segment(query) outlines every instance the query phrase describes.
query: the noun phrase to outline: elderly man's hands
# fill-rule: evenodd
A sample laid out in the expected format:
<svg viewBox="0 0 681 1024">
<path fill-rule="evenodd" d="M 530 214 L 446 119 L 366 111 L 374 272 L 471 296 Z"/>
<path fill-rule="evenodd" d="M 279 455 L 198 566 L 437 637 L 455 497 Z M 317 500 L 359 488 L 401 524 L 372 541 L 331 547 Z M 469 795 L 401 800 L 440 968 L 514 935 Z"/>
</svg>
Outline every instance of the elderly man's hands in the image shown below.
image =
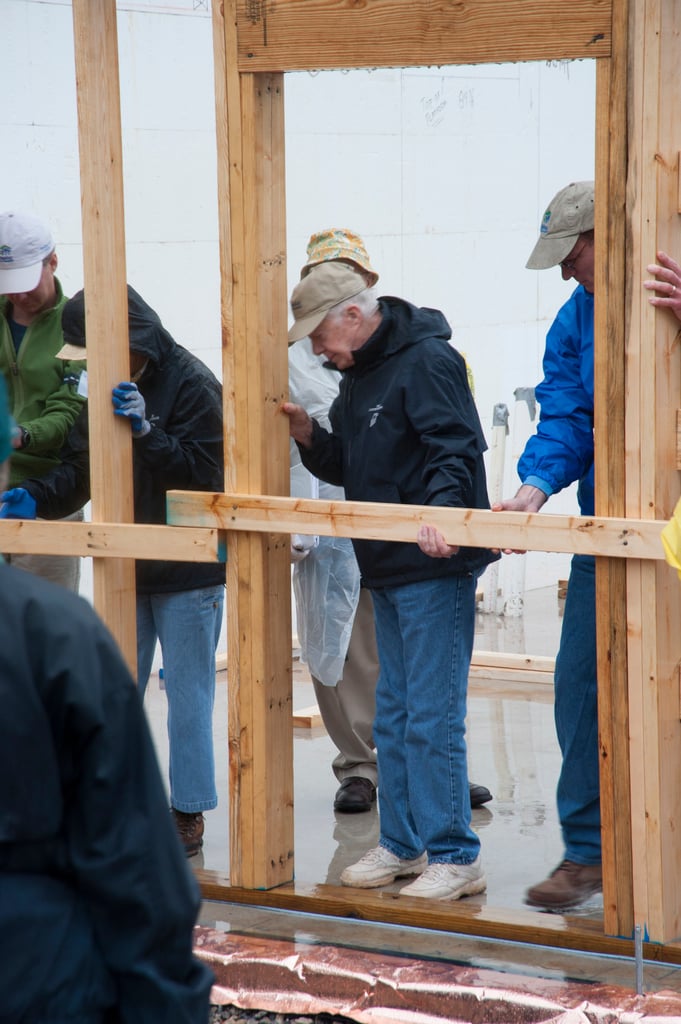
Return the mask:
<svg viewBox="0 0 681 1024">
<path fill-rule="evenodd" d="M 286 402 L 281 405 L 281 410 L 289 419 L 289 428 L 290 436 L 298 443 L 307 448 L 311 446 L 313 428 L 311 419 L 307 412 L 301 406 L 290 402 Z"/>
<path fill-rule="evenodd" d="M 534 513 L 539 511 L 548 499 L 547 494 L 538 487 L 524 483 L 519 489 L 514 497 L 492 504 L 492 511 L 522 511 Z M 522 549 L 508 549 L 503 549 L 504 554 L 516 553 L 520 554 L 525 553 Z M 496 551 L 500 549 L 492 549 Z"/>
<path fill-rule="evenodd" d="M 647 280 L 643 282 L 645 288 L 656 293 L 649 297 L 649 302 L 655 306 L 668 308 L 673 312 L 677 319 L 681 321 L 681 266 L 664 252 L 660 250 L 657 254 L 658 263 L 646 266 L 648 273 L 655 275 L 655 279 Z"/>
<path fill-rule="evenodd" d="M 417 535 L 417 543 L 422 552 L 427 555 L 434 558 L 449 558 L 458 553 L 459 549 L 458 545 L 449 545 L 442 534 L 436 527 L 427 525 L 421 525 L 418 530 Z"/>
</svg>

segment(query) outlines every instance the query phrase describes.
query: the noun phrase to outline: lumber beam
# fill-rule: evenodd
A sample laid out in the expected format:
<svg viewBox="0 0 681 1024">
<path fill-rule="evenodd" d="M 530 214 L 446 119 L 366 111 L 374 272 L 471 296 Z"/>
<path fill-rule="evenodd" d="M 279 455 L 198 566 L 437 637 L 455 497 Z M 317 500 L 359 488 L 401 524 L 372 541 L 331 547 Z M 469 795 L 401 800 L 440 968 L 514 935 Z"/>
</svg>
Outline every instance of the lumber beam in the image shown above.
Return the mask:
<svg viewBox="0 0 681 1024">
<path fill-rule="evenodd" d="M 225 494 L 179 491 L 168 491 L 167 500 L 168 523 L 175 525 L 214 527 L 231 531 L 297 533 L 415 542 L 418 527 L 422 522 L 438 526 L 450 543 L 468 546 L 579 553 L 656 561 L 665 561 L 660 536 L 665 521 L 555 515 L 544 513 L 494 512 L 486 510 L 347 501 L 329 501 L 250 494 Z M 674 574 L 666 567 L 669 577 Z"/>
<path fill-rule="evenodd" d="M 238 66 L 240 72 L 287 71 L 313 69 L 397 67 L 554 59 L 596 58 L 610 55 L 612 0 L 478 0 L 438 2 L 428 0 L 364 0 L 361 4 L 332 0 L 237 0 Z"/>
<path fill-rule="evenodd" d="M 132 446 L 129 424 L 112 415 L 110 390 L 118 381 L 130 378 L 119 77 L 115 0 L 103 0 L 94 4 L 86 0 L 72 0 L 76 72 L 84 269 L 88 363 L 88 412 L 90 437 L 97 440 L 91 447 L 91 497 L 93 522 L 133 523 Z M 135 678 L 137 673 L 134 562 L 130 559 L 113 559 L 95 559 L 93 569 L 94 605 L 115 637 Z"/>
<path fill-rule="evenodd" d="M 175 527 L 152 524 L 93 523 L 16 520 L 0 520 L 0 550 L 12 554 L 58 552 L 63 555 L 112 559 L 171 559 L 175 561 L 206 562 L 224 562 L 226 558 L 226 542 L 217 529 Z"/>
<path fill-rule="evenodd" d="M 625 515 L 638 518 L 663 519 L 670 517 L 679 493 L 674 427 L 681 370 L 678 322 L 669 311 L 652 308 L 641 285 L 658 248 L 678 258 L 681 253 L 681 225 L 678 218 L 677 155 L 681 145 L 681 91 L 678 86 L 678 69 L 681 63 L 681 36 L 678 30 L 678 4 L 673 0 L 629 0 L 630 30 L 628 53 L 629 118 L 627 204 L 626 340 Z M 678 701 L 678 667 L 681 660 L 681 587 L 659 562 L 628 563 L 626 573 L 632 858 L 634 922 L 655 941 L 666 942 L 681 935 L 681 848 L 677 840 L 681 821 L 681 726 Z"/>
<path fill-rule="evenodd" d="M 612 57 L 597 64 L 596 95 L 596 211 L 594 371 L 595 512 L 600 516 L 625 517 L 625 326 L 626 230 L 628 3 L 613 4 Z M 627 635 L 626 560 L 598 558 L 596 563 L 597 657 L 602 852 L 604 883 L 604 927 L 608 934 L 631 935 L 633 927 Z"/>
<path fill-rule="evenodd" d="M 212 4 L 217 125 L 226 486 L 258 493 L 287 493 L 289 485 L 289 435 L 282 417 L 273 425 L 272 414 L 288 392 L 287 351 L 281 340 L 287 333 L 287 314 L 283 76 L 276 74 L 238 74 L 235 0 Z M 265 890 L 293 878 L 293 787 L 291 626 L 289 538 L 267 532 L 229 533 L 227 575 L 228 679 L 228 725 L 230 752 L 230 876 L 235 884 Z"/>
</svg>

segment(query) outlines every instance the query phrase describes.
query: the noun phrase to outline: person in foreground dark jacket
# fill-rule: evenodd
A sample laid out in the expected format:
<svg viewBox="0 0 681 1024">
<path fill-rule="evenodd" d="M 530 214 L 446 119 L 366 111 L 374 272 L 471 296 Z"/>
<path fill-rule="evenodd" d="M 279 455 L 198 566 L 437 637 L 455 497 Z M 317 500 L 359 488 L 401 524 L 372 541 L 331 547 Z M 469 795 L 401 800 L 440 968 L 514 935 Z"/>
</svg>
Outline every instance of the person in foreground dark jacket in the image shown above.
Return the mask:
<svg viewBox="0 0 681 1024">
<path fill-rule="evenodd" d="M 199 906 L 199 893 L 168 814 L 164 788 L 139 694 L 111 635 L 85 600 L 34 575 L 0 561 L 0 959 L 0 1024 L 197 1024 L 208 1019 L 212 972 L 192 954 L 192 937 Z M 0 489 L 6 485 L 10 435 L 4 380 L 0 375 Z"/>
<path fill-rule="evenodd" d="M 189 857 L 201 849 L 204 827 L 203 812 L 217 807 L 212 726 L 216 674 L 215 653 L 222 626 L 225 578 L 224 564 L 141 560 L 136 563 L 138 672 L 139 693 L 145 693 L 158 638 L 161 647 L 168 714 L 170 797 L 176 825 Z M 222 397 L 220 383 L 198 358 L 174 341 L 155 312 L 131 286 L 127 287 L 132 381 L 121 382 L 112 392 L 113 412 L 129 420 L 133 438 L 133 480 L 136 523 L 166 523 L 166 492 L 171 489 L 223 491 Z M 37 516 L 48 519 L 61 518 L 88 500 L 90 487 L 87 417 L 84 411 L 74 425 L 60 454 L 60 464 L 45 476 L 25 480 L 22 486 L 2 495 L 7 515 Z M 81 290 L 63 306 L 62 323 L 65 342 L 59 358 L 85 358 L 85 297 Z"/>
<path fill-rule="evenodd" d="M 340 875 L 344 885 L 373 889 L 405 876 L 420 876 L 401 891 L 406 895 L 451 900 L 482 892 L 486 886 L 477 834 L 472 830 L 466 760 L 465 729 L 467 682 L 473 643 L 476 580 L 481 570 L 497 556 L 481 548 L 455 548 L 446 559 L 430 557 L 415 529 L 414 543 L 358 539 L 353 544 L 363 581 L 372 593 L 380 669 L 376 692 L 374 735 L 378 757 L 380 825 L 380 844 Z M 291 305 L 295 322 L 289 333 L 290 343 L 309 335 L 314 354 L 321 355 L 342 374 L 339 392 L 329 411 L 330 432 L 293 402 L 281 405 L 304 464 L 315 476 L 345 488 L 346 499 L 393 504 L 488 508 L 483 456 L 486 445 L 468 383 L 464 359 L 449 343 L 451 331 L 442 313 L 392 297 L 377 298 L 362 276 L 348 266 L 332 261 L 314 267 L 292 292 Z"/>
</svg>

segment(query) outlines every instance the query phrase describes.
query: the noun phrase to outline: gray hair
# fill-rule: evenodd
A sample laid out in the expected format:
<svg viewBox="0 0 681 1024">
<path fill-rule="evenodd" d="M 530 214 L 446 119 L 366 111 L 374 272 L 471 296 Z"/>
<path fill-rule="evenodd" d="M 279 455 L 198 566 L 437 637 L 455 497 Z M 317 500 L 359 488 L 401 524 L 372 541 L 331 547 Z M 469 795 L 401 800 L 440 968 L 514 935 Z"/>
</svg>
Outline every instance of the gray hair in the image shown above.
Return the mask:
<svg viewBox="0 0 681 1024">
<path fill-rule="evenodd" d="M 327 317 L 334 320 L 341 316 L 345 309 L 352 305 L 356 305 L 360 310 L 364 317 L 368 317 L 377 311 L 378 307 L 378 299 L 375 287 L 370 287 L 363 290 L 354 296 L 344 300 L 331 308 L 328 313 Z"/>
</svg>

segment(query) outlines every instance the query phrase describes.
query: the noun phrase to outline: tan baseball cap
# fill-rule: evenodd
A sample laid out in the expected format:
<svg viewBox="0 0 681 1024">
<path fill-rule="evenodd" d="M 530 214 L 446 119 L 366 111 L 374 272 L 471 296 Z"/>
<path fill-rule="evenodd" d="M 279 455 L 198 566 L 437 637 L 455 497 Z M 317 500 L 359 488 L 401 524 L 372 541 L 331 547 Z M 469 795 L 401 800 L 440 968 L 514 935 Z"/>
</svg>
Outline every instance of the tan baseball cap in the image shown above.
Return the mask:
<svg viewBox="0 0 681 1024">
<path fill-rule="evenodd" d="M 527 269 L 547 269 L 558 265 L 567 257 L 581 233 L 594 229 L 594 181 L 581 181 L 571 183 L 556 194 L 547 208 L 542 219 L 539 238 L 526 264 Z"/>
<path fill-rule="evenodd" d="M 293 289 L 290 301 L 294 322 L 288 333 L 289 345 L 309 335 L 322 321 L 334 306 L 361 293 L 368 287 L 364 278 L 356 271 L 346 264 L 330 261 L 311 268 L 309 272 Z"/>
</svg>

